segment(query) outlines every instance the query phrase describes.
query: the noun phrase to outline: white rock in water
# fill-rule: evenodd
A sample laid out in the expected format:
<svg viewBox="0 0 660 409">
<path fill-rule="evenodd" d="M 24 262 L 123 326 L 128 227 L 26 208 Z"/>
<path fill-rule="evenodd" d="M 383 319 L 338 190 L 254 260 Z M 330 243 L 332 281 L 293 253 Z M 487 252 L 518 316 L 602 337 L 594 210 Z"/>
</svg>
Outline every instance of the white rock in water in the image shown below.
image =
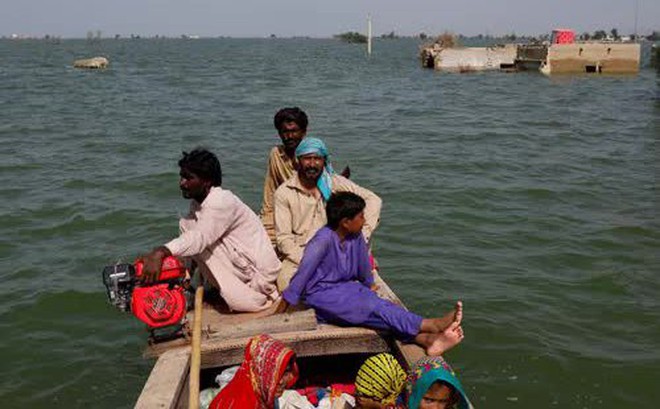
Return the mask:
<svg viewBox="0 0 660 409">
<path fill-rule="evenodd" d="M 88 59 L 82 59 L 74 61 L 73 66 L 76 68 L 82 68 L 95 69 L 106 68 L 109 63 L 108 59 L 104 57 L 95 57 Z"/>
</svg>

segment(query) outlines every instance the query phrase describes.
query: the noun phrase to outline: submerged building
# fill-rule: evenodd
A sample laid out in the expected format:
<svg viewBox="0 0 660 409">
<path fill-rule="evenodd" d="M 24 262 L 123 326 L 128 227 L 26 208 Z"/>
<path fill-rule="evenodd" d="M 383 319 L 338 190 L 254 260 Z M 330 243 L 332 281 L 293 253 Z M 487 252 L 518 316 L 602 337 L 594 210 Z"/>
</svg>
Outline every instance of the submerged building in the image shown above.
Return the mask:
<svg viewBox="0 0 660 409">
<path fill-rule="evenodd" d="M 464 72 L 488 70 L 497 70 L 506 67 L 513 67 L 517 54 L 517 45 L 507 45 L 488 47 L 448 48 L 435 46 L 422 51 L 422 59 L 425 67 L 445 71 Z"/>
<path fill-rule="evenodd" d="M 614 74 L 631 74 L 639 72 L 641 49 L 640 44 L 607 41 L 583 42 L 576 42 L 574 31 L 565 29 L 553 30 L 551 41 L 544 44 L 511 44 L 499 47 L 479 48 L 447 48 L 436 44 L 423 48 L 421 54 L 423 66 L 442 71 L 453 71 L 464 72 L 482 70 L 538 70 L 546 75 L 555 74 L 601 73 Z"/>
</svg>

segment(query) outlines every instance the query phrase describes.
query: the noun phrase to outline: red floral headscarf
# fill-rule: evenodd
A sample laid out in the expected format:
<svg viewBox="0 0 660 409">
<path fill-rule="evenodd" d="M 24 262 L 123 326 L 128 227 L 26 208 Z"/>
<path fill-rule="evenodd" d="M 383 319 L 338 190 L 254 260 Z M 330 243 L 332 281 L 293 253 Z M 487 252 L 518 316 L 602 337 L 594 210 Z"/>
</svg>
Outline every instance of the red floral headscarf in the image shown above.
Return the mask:
<svg viewBox="0 0 660 409">
<path fill-rule="evenodd" d="M 220 392 L 212 402 L 209 409 L 273 409 L 278 385 L 291 361 L 292 365 L 294 377 L 285 387 L 291 388 L 298 378 L 298 370 L 295 360 L 294 352 L 280 341 L 273 339 L 270 335 L 263 334 L 251 338 L 246 347 L 244 360 L 232 381 Z"/>
</svg>

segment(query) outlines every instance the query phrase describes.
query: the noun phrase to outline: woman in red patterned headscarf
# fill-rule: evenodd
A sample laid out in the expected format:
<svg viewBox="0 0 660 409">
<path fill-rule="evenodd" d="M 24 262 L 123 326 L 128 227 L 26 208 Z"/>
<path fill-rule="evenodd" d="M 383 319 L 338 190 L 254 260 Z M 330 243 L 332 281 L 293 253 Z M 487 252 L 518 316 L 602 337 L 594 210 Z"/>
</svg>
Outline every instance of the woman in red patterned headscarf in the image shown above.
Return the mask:
<svg viewBox="0 0 660 409">
<path fill-rule="evenodd" d="M 282 395 L 284 389 L 292 387 L 298 379 L 298 368 L 295 361 L 295 355 L 293 351 L 281 342 L 267 335 L 263 334 L 251 338 L 246 347 L 244 361 L 233 379 L 216 397 L 212 402 L 209 409 L 273 409 L 277 398 Z"/>
</svg>

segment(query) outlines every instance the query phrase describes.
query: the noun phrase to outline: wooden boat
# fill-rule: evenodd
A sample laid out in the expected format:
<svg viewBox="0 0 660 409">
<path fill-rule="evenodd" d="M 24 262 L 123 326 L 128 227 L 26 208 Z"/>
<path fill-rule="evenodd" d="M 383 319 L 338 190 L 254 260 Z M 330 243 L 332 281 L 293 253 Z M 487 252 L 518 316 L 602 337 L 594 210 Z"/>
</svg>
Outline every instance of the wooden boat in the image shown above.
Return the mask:
<svg viewBox="0 0 660 409">
<path fill-rule="evenodd" d="M 242 363 L 246 344 L 251 336 L 262 333 L 268 333 L 292 347 L 296 353 L 301 374 L 297 387 L 322 383 L 326 385 L 337 382 L 349 383 L 354 381 L 358 369 L 367 357 L 377 353 L 390 352 L 399 360 L 405 370 L 425 354 L 419 346 L 398 342 L 389 334 L 358 327 L 341 327 L 325 324 L 318 324 L 311 309 L 288 313 L 274 314 L 274 309 L 257 313 L 231 314 L 221 312 L 214 308 L 204 307 L 202 323 L 204 333 L 201 345 L 201 387 L 213 386 L 213 378 L 225 368 Z M 136 404 L 135 408 L 186 408 L 188 404 L 188 390 L 190 363 L 190 346 L 187 340 L 183 339 L 148 347 L 144 355 L 158 358 Z M 376 282 L 380 296 L 398 304 L 404 305 L 382 279 L 376 274 Z"/>
</svg>

